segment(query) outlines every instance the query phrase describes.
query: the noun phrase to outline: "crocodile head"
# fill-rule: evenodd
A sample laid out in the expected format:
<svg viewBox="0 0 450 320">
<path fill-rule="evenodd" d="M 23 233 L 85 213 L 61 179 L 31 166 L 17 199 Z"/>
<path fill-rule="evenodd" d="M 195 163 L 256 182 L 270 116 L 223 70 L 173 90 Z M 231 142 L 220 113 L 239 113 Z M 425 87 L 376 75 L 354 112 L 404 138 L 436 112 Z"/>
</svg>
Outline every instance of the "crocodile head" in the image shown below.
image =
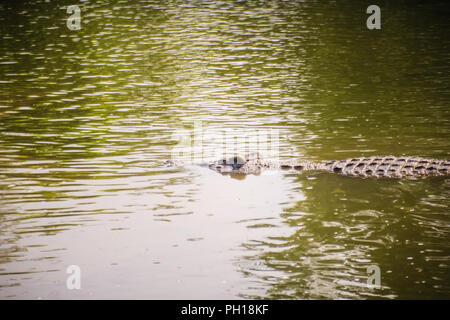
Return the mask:
<svg viewBox="0 0 450 320">
<path fill-rule="evenodd" d="M 245 175 L 252 174 L 258 175 L 261 171 L 261 167 L 260 163 L 262 156 L 257 152 L 251 153 L 244 156 L 237 155 L 219 160 L 212 163 L 208 166 L 210 169 L 215 171 L 224 175 L 229 175 L 234 178 L 239 179 L 244 179 Z"/>
<path fill-rule="evenodd" d="M 239 172 L 239 168 L 240 170 L 249 160 L 245 157 L 237 155 L 231 157 L 222 159 L 214 162 L 209 165 L 209 168 L 215 171 L 223 174 Z"/>
</svg>

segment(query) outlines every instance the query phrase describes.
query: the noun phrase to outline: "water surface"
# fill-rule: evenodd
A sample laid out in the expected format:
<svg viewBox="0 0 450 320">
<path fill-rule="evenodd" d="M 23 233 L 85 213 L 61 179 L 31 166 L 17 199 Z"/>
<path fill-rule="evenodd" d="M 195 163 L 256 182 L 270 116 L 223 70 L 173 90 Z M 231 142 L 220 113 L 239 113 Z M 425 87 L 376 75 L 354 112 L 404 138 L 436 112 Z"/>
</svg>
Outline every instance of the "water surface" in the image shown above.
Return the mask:
<svg viewBox="0 0 450 320">
<path fill-rule="evenodd" d="M 275 133 L 279 158 L 319 161 L 382 154 L 450 158 L 449 8 L 444 1 L 425 4 L 415 1 L 382 4 L 382 30 L 366 29 L 367 5 L 358 1 L 342 3 L 319 1 L 81 1 L 81 30 L 67 29 L 66 2 L 29 1 L 0 3 L 0 297 L 5 299 L 98 298 L 191 299 L 281 298 L 285 299 L 450 298 L 450 179 L 443 177 L 420 180 L 359 179 L 323 173 L 296 174 L 278 173 L 234 179 L 197 167 L 168 168 L 161 165 L 200 123 L 205 139 L 202 150 L 210 155 L 224 151 L 221 131 L 245 138 L 238 148 L 256 149 L 255 138 Z M 81 290 L 67 290 L 68 265 L 81 267 Z M 381 269 L 381 288 L 367 287 L 367 267 L 375 265 Z"/>
</svg>

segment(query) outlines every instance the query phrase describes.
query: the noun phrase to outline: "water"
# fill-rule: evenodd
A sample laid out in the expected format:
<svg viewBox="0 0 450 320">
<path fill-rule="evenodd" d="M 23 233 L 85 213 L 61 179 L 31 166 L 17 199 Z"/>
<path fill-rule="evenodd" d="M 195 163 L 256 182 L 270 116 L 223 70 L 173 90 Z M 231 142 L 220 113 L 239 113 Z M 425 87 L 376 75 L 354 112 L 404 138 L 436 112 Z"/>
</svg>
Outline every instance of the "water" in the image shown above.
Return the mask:
<svg viewBox="0 0 450 320">
<path fill-rule="evenodd" d="M 123 1 L 81 1 L 81 30 L 68 30 L 65 2 L 58 4 L 48 1 L 4 2 L 0 3 L 0 295 L 3 299 L 96 298 L 193 298 L 210 299 L 271 298 L 301 299 L 450 298 L 450 180 L 444 177 L 421 180 L 377 180 L 352 178 L 323 173 L 298 174 L 278 173 L 234 179 L 197 167 L 168 168 L 161 165 L 190 133 L 200 128 L 206 136 L 202 150 L 210 155 L 224 151 L 219 131 L 245 137 L 239 147 L 256 148 L 253 138 L 275 133 L 280 157 L 320 161 L 381 154 L 410 155 L 448 159 L 450 143 L 449 74 L 449 8 L 444 1 L 424 4 L 417 2 L 382 3 L 382 29 L 370 31 L 365 26 L 367 6 L 359 2 L 269 1 Z M 66 289 L 67 267 L 74 264 L 81 268 L 81 290 Z M 379 266 L 381 288 L 369 288 L 367 267 Z"/>
</svg>

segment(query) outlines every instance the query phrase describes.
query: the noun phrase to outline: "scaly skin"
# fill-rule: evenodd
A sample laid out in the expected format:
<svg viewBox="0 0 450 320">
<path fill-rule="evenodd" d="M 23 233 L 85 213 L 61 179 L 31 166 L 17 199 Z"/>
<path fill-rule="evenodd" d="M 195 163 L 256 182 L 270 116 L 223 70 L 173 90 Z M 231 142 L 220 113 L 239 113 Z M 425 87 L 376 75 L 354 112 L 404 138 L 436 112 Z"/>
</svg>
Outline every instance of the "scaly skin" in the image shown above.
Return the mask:
<svg viewBox="0 0 450 320">
<path fill-rule="evenodd" d="M 418 178 L 430 176 L 444 176 L 450 174 L 450 161 L 427 158 L 401 156 L 403 157 L 387 156 L 375 156 L 363 158 L 352 158 L 320 163 L 305 161 L 287 161 L 283 162 L 264 160 L 256 153 L 245 157 L 239 156 L 232 157 L 227 160 L 224 159 L 203 165 L 217 172 L 224 174 L 253 174 L 257 175 L 266 170 L 292 170 L 300 172 L 313 171 L 321 171 L 335 173 L 348 176 L 356 176 L 366 178 L 370 177 L 377 178 Z M 168 161 L 165 165 L 175 165 L 175 163 Z"/>
</svg>

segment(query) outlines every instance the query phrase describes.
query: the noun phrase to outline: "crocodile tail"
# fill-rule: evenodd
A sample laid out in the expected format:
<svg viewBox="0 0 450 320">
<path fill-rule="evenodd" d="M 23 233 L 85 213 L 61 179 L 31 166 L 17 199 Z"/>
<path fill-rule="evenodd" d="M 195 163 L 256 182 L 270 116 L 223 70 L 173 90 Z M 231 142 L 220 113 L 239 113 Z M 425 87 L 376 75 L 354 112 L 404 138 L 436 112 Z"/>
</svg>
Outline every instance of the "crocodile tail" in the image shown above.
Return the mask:
<svg viewBox="0 0 450 320">
<path fill-rule="evenodd" d="M 364 158 L 351 158 L 343 160 L 332 161 L 322 164 L 320 170 L 351 176 L 371 177 L 404 178 L 410 177 L 412 178 L 430 176 L 441 176 L 450 174 L 450 161 L 427 158 L 415 157 L 376 156 Z"/>
</svg>

